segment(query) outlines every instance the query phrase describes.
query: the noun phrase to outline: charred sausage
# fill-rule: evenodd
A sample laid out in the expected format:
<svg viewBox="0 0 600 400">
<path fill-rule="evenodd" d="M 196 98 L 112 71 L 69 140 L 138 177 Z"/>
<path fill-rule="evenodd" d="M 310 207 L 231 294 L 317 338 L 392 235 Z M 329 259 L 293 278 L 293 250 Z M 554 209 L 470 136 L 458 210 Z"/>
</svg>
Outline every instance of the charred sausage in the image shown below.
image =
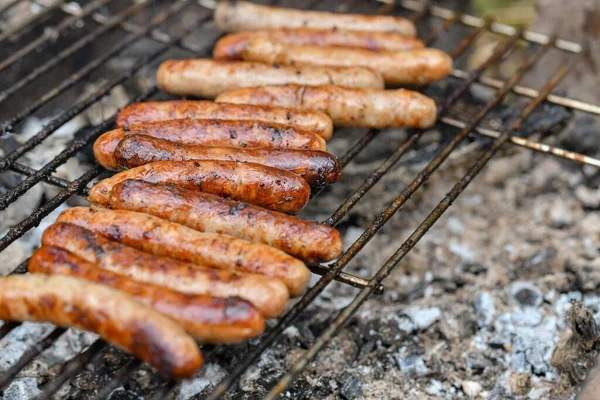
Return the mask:
<svg viewBox="0 0 600 400">
<path fill-rule="evenodd" d="M 325 47 L 331 46 L 351 48 L 360 48 L 375 51 L 406 51 L 425 47 L 424 43 L 417 38 L 389 32 L 375 32 L 333 29 L 322 29 L 300 28 L 298 29 L 275 29 L 243 32 L 228 34 L 217 41 L 213 51 L 213 57 L 217 59 L 241 59 L 241 54 L 249 40 L 257 38 L 267 38 L 281 42 L 287 45 L 311 45 Z"/>
<path fill-rule="evenodd" d="M 262 208 L 221 198 L 213 195 L 191 191 L 172 186 L 151 184 L 141 181 L 128 180 L 114 186 L 110 198 L 110 206 L 114 208 L 148 213 L 158 217 L 185 225 L 200 231 L 226 234 L 273 246 L 308 263 L 329 261 L 339 256 L 343 249 L 341 236 L 337 230 L 326 225 L 267 210 Z"/>
<path fill-rule="evenodd" d="M 286 65 L 323 67 L 330 66 L 351 66 L 368 67 L 380 72 L 383 76 L 385 83 L 395 85 L 422 85 L 445 78 L 449 75 L 452 69 L 452 60 L 450 56 L 437 49 L 429 48 L 398 52 L 376 52 L 371 50 L 336 47 L 323 47 L 312 45 L 289 45 L 267 38 L 255 38 L 248 41 L 242 53 L 242 58 L 245 60 Z M 370 87 L 365 86 L 356 88 L 381 89 L 374 86 Z"/>
<path fill-rule="evenodd" d="M 332 136 L 333 126 L 331 119 L 324 113 L 312 110 L 301 110 L 277 107 L 231 104 L 219 104 L 209 101 L 174 100 L 174 101 L 149 102 L 135 103 L 128 106 L 119 112 L 116 123 L 117 127 L 124 128 L 151 122 L 179 119 L 206 119 L 262 122 L 268 125 L 277 124 L 317 134 L 327 140 Z"/>
<path fill-rule="evenodd" d="M 236 273 L 224 270 L 213 269 L 147 253 L 109 239 L 85 228 L 68 223 L 57 223 L 47 228 L 42 237 L 42 245 L 62 248 L 91 263 L 105 270 L 110 271 L 137 281 L 168 288 L 187 294 L 207 295 L 225 298 L 238 297 L 252 304 L 267 318 L 275 317 L 285 310 L 289 295 L 286 286 L 278 279 L 255 274 Z"/>
<path fill-rule="evenodd" d="M 347 87 L 380 89 L 384 87 L 384 82 L 380 73 L 371 69 L 359 67 L 339 67 L 334 65 L 323 67 L 310 66 L 300 67 L 281 65 L 268 65 L 261 62 L 252 62 L 225 60 L 201 59 L 188 59 L 184 60 L 168 60 L 163 62 L 157 70 L 157 84 L 164 91 L 171 94 L 181 96 L 192 96 L 209 99 L 213 99 L 221 93 L 230 90 L 242 88 L 292 83 L 306 85 L 314 85 L 333 84 Z"/>
<path fill-rule="evenodd" d="M 185 188 L 223 196 L 257 205 L 277 211 L 289 213 L 297 213 L 307 204 L 310 194 L 310 186 L 303 178 L 291 172 L 277 169 L 257 164 L 226 161 L 160 161 L 123 171 L 94 185 L 90 191 L 88 198 L 90 202 L 100 205 L 107 205 L 112 185 L 127 179 L 138 179 L 154 183 L 172 183 Z"/>
<path fill-rule="evenodd" d="M 158 161 L 212 160 L 246 162 L 258 164 L 289 171 L 301 176 L 312 186 L 321 186 L 339 181 L 341 171 L 341 165 L 336 157 L 326 152 L 301 150 L 263 149 L 238 149 L 226 147 L 187 145 L 141 135 L 130 135 L 121 140 L 115 151 L 115 158 L 121 168 L 132 168 Z"/>
<path fill-rule="evenodd" d="M 178 323 L 191 335 L 196 339 L 204 343 L 234 343 L 257 336 L 264 330 L 265 322 L 261 314 L 250 303 L 238 298 L 229 298 L 225 299 L 203 295 L 185 294 L 167 288 L 139 282 L 113 272 L 101 269 L 65 250 L 53 247 L 42 247 L 33 254 L 28 264 L 28 272 L 56 275 L 69 276 L 100 284 L 107 285 L 130 295 L 143 304 L 168 317 Z"/>
<path fill-rule="evenodd" d="M 163 374 L 174 379 L 190 378 L 201 367 L 203 360 L 195 341 L 176 323 L 142 304 L 129 295 L 109 287 L 69 277 L 37 274 L 27 274 L 0 278 L 0 319 L 6 321 L 26 321 L 49 322 L 62 327 L 72 327 L 97 333 L 105 340 L 147 362 Z"/>
<path fill-rule="evenodd" d="M 133 247 L 156 255 L 167 256 L 183 261 L 215 268 L 256 273 L 277 278 L 284 282 L 293 297 L 303 292 L 310 280 L 310 271 L 303 263 L 279 250 L 262 244 L 250 242 L 226 235 L 200 232 L 185 226 L 142 213 L 120 210 L 94 209 L 83 207 L 75 207 L 62 212 L 57 221 L 78 225 Z"/>
<path fill-rule="evenodd" d="M 217 26 L 223 31 L 243 31 L 274 28 L 288 28 L 292 29 L 299 28 L 342 29 L 365 31 L 373 31 L 394 32 L 415 37 L 416 31 L 415 25 L 407 19 L 397 16 L 347 14 L 313 11 L 308 11 L 296 9 L 265 6 L 243 1 L 220 1 L 216 8 L 214 16 Z"/>
<path fill-rule="evenodd" d="M 111 169 L 119 169 L 114 154 L 117 144 L 127 135 L 144 135 L 179 143 L 197 145 L 220 146 L 246 148 L 276 148 L 314 150 L 325 150 L 325 140 L 313 133 L 285 126 L 255 121 L 236 121 L 191 119 L 161 121 L 132 126 L 126 129 L 118 129 L 107 132 L 98 138 L 94 144 L 94 154 L 98 162 L 105 167 Z"/>
<path fill-rule="evenodd" d="M 111 169 L 119 169 L 114 154 L 117 145 L 126 135 L 144 135 L 179 143 L 194 145 L 221 146 L 241 148 L 275 148 L 313 150 L 326 150 L 325 142 L 323 138 L 311 132 L 285 126 L 255 121 L 236 121 L 192 119 L 179 119 L 162 121 L 132 126 L 125 129 L 118 129 L 110 131 L 100 136 L 94 144 L 94 154 L 98 162 L 105 167 Z"/>
<path fill-rule="evenodd" d="M 435 103 L 432 99 L 417 92 L 403 89 L 393 90 L 378 90 L 350 89 L 333 86 L 312 87 L 293 85 L 277 86 L 239 90 L 225 93 L 219 96 L 216 101 L 235 103 L 275 105 L 284 105 L 288 107 L 315 109 L 325 112 L 330 115 L 336 124 L 341 125 L 377 128 L 396 127 L 406 127 L 425 128 L 430 127 L 435 123 L 437 110 Z"/>
</svg>

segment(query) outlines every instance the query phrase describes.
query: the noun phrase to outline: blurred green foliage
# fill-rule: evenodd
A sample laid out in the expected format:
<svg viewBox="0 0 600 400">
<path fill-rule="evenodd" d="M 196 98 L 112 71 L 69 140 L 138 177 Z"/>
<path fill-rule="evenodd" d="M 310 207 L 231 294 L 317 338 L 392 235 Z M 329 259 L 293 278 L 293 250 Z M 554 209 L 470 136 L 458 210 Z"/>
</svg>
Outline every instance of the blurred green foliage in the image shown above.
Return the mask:
<svg viewBox="0 0 600 400">
<path fill-rule="evenodd" d="M 530 25 L 534 14 L 534 0 L 473 0 L 474 7 L 478 15 L 483 16 L 489 16 L 494 18 L 499 22 L 511 25 L 520 26 L 525 26 Z"/>
</svg>

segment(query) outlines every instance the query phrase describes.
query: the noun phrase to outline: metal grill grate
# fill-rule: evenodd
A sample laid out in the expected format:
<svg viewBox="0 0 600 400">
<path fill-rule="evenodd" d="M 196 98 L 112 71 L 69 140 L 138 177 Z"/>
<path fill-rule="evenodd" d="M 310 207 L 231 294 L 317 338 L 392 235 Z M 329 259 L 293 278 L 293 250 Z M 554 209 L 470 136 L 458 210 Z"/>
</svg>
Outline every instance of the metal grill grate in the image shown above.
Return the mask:
<svg viewBox="0 0 600 400">
<path fill-rule="evenodd" d="M 353 1 L 345 2 L 349 11 L 399 13 L 419 22 L 432 20 L 443 21 L 424 37 L 428 45 L 435 45 L 443 34 L 457 25 L 470 30 L 455 49 L 446 49 L 456 59 L 471 49 L 474 42 L 484 31 L 506 36 L 484 63 L 472 71 L 454 70 L 452 76 L 462 82 L 445 99 L 438 99 L 439 123 L 459 130 L 452 140 L 442 146 L 432 160 L 341 256 L 335 263 L 327 266 L 313 266 L 312 271 L 323 276 L 260 340 L 211 395 L 214 400 L 223 396 L 241 376 L 280 336 L 334 279 L 362 289 L 353 301 L 341 311 L 305 354 L 273 389 L 270 398 L 280 394 L 344 325 L 372 293 L 382 290 L 382 282 L 460 194 L 505 142 L 599 168 L 600 160 L 516 136 L 523 123 L 537 105 L 544 101 L 600 116 L 600 107 L 550 93 L 568 72 L 568 67 L 561 67 L 542 90 L 519 86 L 520 79 L 551 49 L 570 54 L 574 60 L 582 49 L 577 44 L 528 31 L 517 30 L 508 26 L 434 6 L 425 6 L 419 1 L 404 0 L 391 5 Z M 18 161 L 21 157 L 40 145 L 66 123 L 105 97 L 117 86 L 131 81 L 142 68 L 153 64 L 174 48 L 192 55 L 206 55 L 211 47 L 195 48 L 183 40 L 196 30 L 206 33 L 211 20 L 213 1 L 180 0 L 161 8 L 151 1 L 129 2 L 108 17 L 97 10 L 125 2 L 117 0 L 95 0 L 77 11 L 58 1 L 45 9 L 43 13 L 60 13 L 63 18 L 55 25 L 46 27 L 44 34 L 8 55 L 0 64 L 0 77 L 26 60 L 34 51 L 43 52 L 45 47 L 84 19 L 97 26 L 0 92 L 0 108 L 32 84 L 42 82 L 49 72 L 107 34 L 119 31 L 123 37 L 115 44 L 35 100 L 19 109 L 2 124 L 0 134 L 12 131 L 36 112 L 72 88 L 82 84 L 110 60 L 132 48 L 141 40 L 151 40 L 157 44 L 155 49 L 139 59 L 125 71 L 100 84 L 94 91 L 75 101 L 27 141 L 0 159 L 0 172 L 13 171 L 23 176 L 24 180 L 0 196 L 0 213 L 35 186 L 44 182 L 62 188 L 60 192 L 10 229 L 0 240 L 0 251 L 4 250 L 72 196 L 87 194 L 88 184 L 104 171 L 96 165 L 71 182 L 53 175 L 55 170 L 77 154 L 102 133 L 114 126 L 114 116 L 109 117 L 74 140 L 50 162 L 36 170 Z M 485 153 L 477 159 L 467 173 L 369 281 L 342 271 L 390 219 L 471 133 L 495 139 Z M 325 222 L 335 227 L 369 191 L 417 143 L 423 131 L 411 130 L 404 141 L 338 208 Z M 45 386 L 38 398 L 47 400 L 80 371 L 109 345 L 99 340 L 63 366 L 57 378 Z M 510 92 L 532 100 L 513 123 L 497 130 L 479 125 L 492 109 L 501 103 Z M 496 96 L 468 121 L 460 120 L 449 113 L 459 99 L 474 83 L 498 90 Z M 64 329 L 56 328 L 40 342 L 26 351 L 21 358 L 0 376 L 0 390 L 6 387 L 20 371 L 65 333 Z M 488 68 L 499 65 L 522 42 L 534 51 L 507 82 L 482 76 Z M 141 363 L 133 358 L 97 393 L 97 398 L 105 398 L 116 388 L 122 385 Z M 345 166 L 379 135 L 377 130 L 369 130 L 340 157 Z M 197 17 L 194 23 L 170 35 L 163 29 L 192 9 Z M 334 6 L 334 2 L 263 1 L 261 2 L 324 9 Z M 0 44 L 38 21 L 39 16 L 0 34 Z M 158 94 L 157 88 L 152 86 L 137 95 L 136 101 L 148 100 Z M 176 384 L 167 382 L 154 395 L 154 399 L 164 399 Z M 0 327 L 0 340 L 20 324 L 8 323 Z M 151 15 L 145 25 L 133 22 L 139 15 Z M 23 260 L 12 273 L 25 273 L 27 260 Z M 19 2 L 15 0 L 0 11 L 0 17 Z"/>
</svg>

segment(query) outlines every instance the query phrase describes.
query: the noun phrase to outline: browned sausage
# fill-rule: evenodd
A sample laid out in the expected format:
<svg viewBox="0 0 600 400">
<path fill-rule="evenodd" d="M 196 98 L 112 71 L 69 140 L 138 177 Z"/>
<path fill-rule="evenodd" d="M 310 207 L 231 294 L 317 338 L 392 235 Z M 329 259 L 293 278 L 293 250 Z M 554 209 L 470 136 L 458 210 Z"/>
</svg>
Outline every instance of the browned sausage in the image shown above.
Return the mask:
<svg viewBox="0 0 600 400">
<path fill-rule="evenodd" d="M 42 247 L 33 254 L 28 264 L 28 272 L 56 275 L 70 276 L 92 282 L 109 286 L 133 296 L 139 302 L 170 318 L 179 324 L 191 335 L 196 339 L 204 343 L 234 343 L 257 336 L 264 330 L 265 322 L 261 314 L 249 303 L 238 298 L 220 298 L 203 295 L 185 294 L 167 288 L 139 282 L 113 272 L 101 269 L 65 250 L 54 247 Z"/>
<path fill-rule="evenodd" d="M 57 221 L 78 225 L 128 245 L 153 254 L 170 257 L 184 261 L 220 269 L 245 271 L 278 278 L 285 283 L 292 296 L 300 295 L 309 283 L 310 272 L 303 263 L 279 250 L 262 244 L 250 242 L 226 235 L 200 232 L 182 225 L 141 213 L 121 210 L 95 209 L 83 207 L 75 207 L 62 212 Z"/>
<path fill-rule="evenodd" d="M 375 51 L 406 51 L 425 47 L 424 43 L 417 38 L 389 32 L 375 32 L 333 29 L 322 29 L 300 28 L 298 29 L 276 29 L 244 32 L 228 34 L 217 41 L 213 51 L 213 57 L 217 59 L 241 59 L 241 54 L 245 47 L 248 40 L 256 38 L 267 38 L 291 45 L 312 45 L 324 47 L 333 46 L 352 48 L 360 48 Z"/>
<path fill-rule="evenodd" d="M 155 216 L 185 225 L 200 231 L 226 234 L 257 242 L 264 243 L 282 250 L 308 263 L 314 263 L 332 260 L 340 255 L 343 249 L 341 236 L 337 230 L 326 225 L 267 210 L 262 208 L 221 198 L 213 195 L 186 190 L 173 186 L 152 184 L 141 181 L 128 180 L 114 186 L 111 194 L 110 205 L 114 208 L 148 213 Z"/>
<path fill-rule="evenodd" d="M 148 164 L 121 172 L 99 182 L 93 186 L 87 200 L 98 205 L 107 205 L 112 185 L 127 179 L 138 179 L 154 183 L 171 183 L 186 188 L 231 198 L 235 200 L 243 201 L 273 210 L 288 213 L 298 213 L 308 202 L 310 195 L 310 186 L 303 178 L 291 172 L 257 164 L 228 161 L 223 161 L 203 160 L 205 161 L 161 161 Z"/>
<path fill-rule="evenodd" d="M 231 104 L 219 104 L 209 101 L 174 100 L 174 101 L 149 102 L 135 103 L 128 106 L 119 112 L 116 123 L 118 127 L 123 128 L 150 122 L 178 119 L 188 119 L 188 118 L 263 122 L 267 124 L 278 124 L 317 134 L 327 140 L 332 136 L 333 126 L 331 119 L 324 113 L 312 110 L 300 110 L 277 107 Z"/>
<path fill-rule="evenodd" d="M 293 85 L 242 89 L 222 94 L 215 100 L 232 103 L 283 105 L 290 107 L 316 109 L 328 113 L 337 125 L 355 126 L 376 128 L 397 127 L 406 127 L 425 128 L 430 127 L 435 123 L 437 110 L 435 103 L 432 99 L 417 92 L 403 89 L 391 90 L 380 90 L 350 89 L 333 86 L 312 87 Z"/>
<path fill-rule="evenodd" d="M 195 341 L 179 325 L 155 311 L 143 305 L 127 294 L 109 287 L 70 277 L 35 274 L 26 274 L 0 278 L 0 319 L 6 321 L 24 321 L 49 322 L 62 327 L 73 327 L 99 334 L 103 339 L 147 362 L 163 374 L 174 379 L 191 378 L 202 365 L 203 359 Z"/>
<path fill-rule="evenodd" d="M 125 129 L 118 129 L 107 132 L 98 138 L 94 144 L 94 154 L 98 162 L 105 167 L 111 169 L 119 169 L 113 154 L 117 145 L 125 136 L 130 134 L 145 135 L 178 143 L 194 145 L 221 146 L 241 148 L 276 148 L 314 150 L 325 150 L 325 140 L 314 133 L 286 126 L 254 121 L 236 121 L 192 119 L 179 119 L 162 121 L 132 126 Z"/>
<path fill-rule="evenodd" d="M 242 58 L 245 60 L 286 65 L 323 67 L 330 66 L 355 66 L 371 68 L 380 72 L 383 76 L 385 83 L 395 85 L 422 85 L 445 78 L 449 75 L 452 69 L 452 60 L 450 56 L 437 49 L 429 48 L 398 52 L 376 52 L 371 50 L 336 47 L 323 47 L 311 45 L 290 45 L 267 38 L 255 38 L 248 41 L 242 53 Z M 375 86 L 370 87 L 365 86 L 356 88 L 381 89 Z M 265 85 L 252 85 L 256 86 L 267 86 Z"/>
<path fill-rule="evenodd" d="M 238 297 L 250 302 L 267 318 L 275 317 L 285 310 L 289 295 L 286 286 L 278 279 L 255 274 L 237 273 L 209 268 L 147 253 L 114 241 L 82 227 L 68 223 L 57 223 L 47 228 L 42 237 L 42 245 L 62 248 L 89 262 L 102 268 L 138 281 L 169 288 L 183 293 L 214 296 L 223 298 Z"/>
<path fill-rule="evenodd" d="M 301 176 L 312 186 L 321 186 L 339 181 L 341 173 L 341 165 L 336 157 L 326 152 L 302 150 L 263 149 L 256 149 L 190 145 L 177 143 L 142 135 L 130 135 L 121 140 L 116 149 L 114 154 L 119 166 L 123 168 L 132 168 L 158 161 L 213 160 L 247 162 L 258 164 L 289 171 Z"/>
<path fill-rule="evenodd" d="M 164 91 L 171 94 L 181 96 L 192 96 L 209 99 L 213 99 L 223 92 L 241 88 L 292 83 L 304 85 L 315 85 L 332 84 L 348 87 L 380 89 L 384 87 L 384 82 L 380 73 L 371 69 L 360 67 L 339 67 L 334 65 L 323 67 L 308 66 L 304 67 L 285 66 L 276 64 L 268 65 L 261 62 L 252 62 L 225 60 L 201 59 L 188 59 L 184 60 L 167 60 L 160 65 L 157 72 L 157 84 Z"/>
<path fill-rule="evenodd" d="M 214 16 L 217 26 L 223 31 L 242 31 L 275 28 L 306 28 L 343 29 L 363 31 L 372 31 L 395 32 L 411 36 L 416 36 L 416 27 L 411 21 L 398 16 L 376 15 L 345 14 L 265 6 L 243 1 L 220 1 L 216 8 Z"/>
</svg>

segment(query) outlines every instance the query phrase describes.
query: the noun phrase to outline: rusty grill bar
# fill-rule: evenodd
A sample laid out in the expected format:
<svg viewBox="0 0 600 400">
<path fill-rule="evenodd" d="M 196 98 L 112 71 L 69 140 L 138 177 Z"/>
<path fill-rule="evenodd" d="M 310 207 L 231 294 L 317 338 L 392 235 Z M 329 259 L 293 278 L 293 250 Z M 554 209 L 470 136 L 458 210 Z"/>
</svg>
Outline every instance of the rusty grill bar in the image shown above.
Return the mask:
<svg viewBox="0 0 600 400">
<path fill-rule="evenodd" d="M 380 213 L 356 241 L 331 265 L 312 266 L 312 271 L 323 276 L 260 340 L 211 395 L 212 399 L 220 398 L 236 383 L 241 376 L 283 333 L 334 279 L 362 289 L 354 300 L 340 312 L 304 355 L 273 389 L 269 396 L 273 398 L 284 391 L 319 352 L 344 325 L 373 292 L 381 292 L 384 280 L 504 144 L 508 143 L 600 168 L 600 160 L 517 136 L 520 128 L 536 106 L 544 101 L 600 116 L 599 106 L 550 93 L 568 72 L 568 68 L 560 68 L 541 91 L 519 85 L 521 78 L 552 48 L 577 56 L 582 50 L 578 44 L 528 31 L 520 31 L 508 26 L 412 0 L 402 0 L 392 4 L 378 4 L 379 12 L 412 12 L 411 20 L 441 19 L 443 23 L 423 38 L 429 46 L 436 43 L 439 37 L 457 24 L 472 29 L 450 53 L 454 59 L 463 55 L 483 32 L 492 32 L 506 37 L 483 64 L 469 72 L 455 69 L 451 75 L 462 82 L 448 97 L 438 100 L 438 123 L 459 130 L 455 137 L 442 147 L 429 163 L 384 211 Z M 96 11 L 116 0 L 97 0 L 89 3 L 78 12 L 70 12 L 61 1 L 49 7 L 43 13 L 62 12 L 66 17 L 47 30 L 45 34 L 16 51 L 0 63 L 0 74 L 22 61 L 34 51 L 43 51 L 45 45 L 77 22 L 89 17 L 99 26 L 0 92 L 0 105 L 6 106 L 8 100 L 33 82 L 40 80 L 52 69 L 107 33 L 120 30 L 128 35 L 33 102 L 26 105 L 0 126 L 0 135 L 13 130 L 27 118 L 69 89 L 84 82 L 96 70 L 140 40 L 149 39 L 159 44 L 157 49 L 139 59 L 124 72 L 108 81 L 61 113 L 27 141 L 0 159 L 0 172 L 11 171 L 22 175 L 25 179 L 0 197 L 0 213 L 36 185 L 45 182 L 63 189 L 59 193 L 10 229 L 0 240 L 0 251 L 4 250 L 72 196 L 87 194 L 88 184 L 103 173 L 102 167 L 94 166 L 71 182 L 53 175 L 55 170 L 114 125 L 114 117 L 109 117 L 70 144 L 55 158 L 38 170 L 28 167 L 17 160 L 41 144 L 66 123 L 103 98 L 114 88 L 132 79 L 141 68 L 151 64 L 174 48 L 197 56 L 200 50 L 188 46 L 183 40 L 199 27 L 204 28 L 211 20 L 211 1 L 178 0 L 154 15 L 147 25 L 139 26 L 128 20 L 151 9 L 151 1 L 132 2 L 109 19 Z M 493 143 L 473 164 L 447 195 L 372 278 L 368 280 L 342 272 L 347 265 L 471 133 L 494 139 Z M 385 174 L 417 143 L 423 131 L 411 130 L 404 141 L 338 208 L 325 222 L 335 227 Z M 97 340 L 83 352 L 64 364 L 57 378 L 43 387 L 38 399 L 48 399 L 81 371 L 83 367 L 109 347 L 107 343 Z M 454 104 L 474 83 L 498 90 L 495 97 L 469 121 L 463 121 L 447 114 Z M 511 125 L 500 130 L 479 126 L 492 109 L 502 102 L 509 92 L 532 100 Z M 482 76 L 488 68 L 499 64 L 523 41 L 535 50 L 507 82 Z M 4 389 L 20 371 L 65 333 L 66 329 L 56 328 L 34 346 L 25 351 L 19 360 L 0 375 L 0 390 Z M 121 386 L 142 363 L 132 357 L 97 394 L 98 399 L 106 398 L 115 389 Z M 175 36 L 165 33 L 161 27 L 168 21 L 182 16 L 189 7 L 197 10 L 199 18 Z M 377 140 L 378 130 L 368 130 L 340 158 L 344 165 L 349 164 L 371 141 Z M 152 397 L 163 400 L 175 387 L 174 383 L 166 382 Z M 158 94 L 157 86 L 150 86 L 133 101 L 143 101 Z M 7 323 L 0 327 L 0 340 L 21 324 Z M 25 273 L 27 260 L 14 268 L 13 273 Z M 19 2 L 13 1 L 0 11 L 0 18 Z M 21 27 L 13 32 L 0 32 L 0 41 L 18 32 Z M 289 6 L 290 0 L 261 1 Z M 345 3 L 351 11 L 359 5 L 358 0 Z M 302 6 L 310 8 L 318 7 L 320 2 L 314 0 Z M 33 24 L 42 16 L 37 16 L 29 23 Z M 200 53 L 205 54 L 208 49 L 201 49 Z"/>
</svg>

